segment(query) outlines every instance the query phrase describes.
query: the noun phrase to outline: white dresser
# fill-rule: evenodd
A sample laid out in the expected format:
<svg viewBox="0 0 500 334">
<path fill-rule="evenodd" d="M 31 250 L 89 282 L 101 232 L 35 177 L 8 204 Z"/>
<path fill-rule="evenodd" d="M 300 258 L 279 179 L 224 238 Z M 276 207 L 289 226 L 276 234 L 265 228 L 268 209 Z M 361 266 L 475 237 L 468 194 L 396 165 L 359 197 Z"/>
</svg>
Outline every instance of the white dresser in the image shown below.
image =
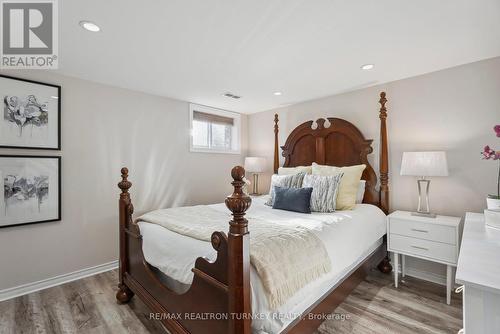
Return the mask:
<svg viewBox="0 0 500 334">
<path fill-rule="evenodd" d="M 456 282 L 464 286 L 463 296 L 464 328 L 466 334 L 495 334 L 500 333 L 500 230 L 485 226 L 483 214 L 473 213 L 467 213 L 466 215 L 461 247 L 456 276 Z"/>
<path fill-rule="evenodd" d="M 395 287 L 398 288 L 398 274 L 399 258 L 400 254 L 402 258 L 401 268 L 402 276 L 405 277 L 405 256 L 411 256 L 447 265 L 447 304 L 450 304 L 452 284 L 453 269 L 457 264 L 459 249 L 459 244 L 460 226 L 461 218 L 457 217 L 439 216 L 433 218 L 414 216 L 409 212 L 403 211 L 396 211 L 388 216 L 388 224 L 387 228 L 388 238 L 388 250 L 394 254 L 394 273 Z"/>
</svg>

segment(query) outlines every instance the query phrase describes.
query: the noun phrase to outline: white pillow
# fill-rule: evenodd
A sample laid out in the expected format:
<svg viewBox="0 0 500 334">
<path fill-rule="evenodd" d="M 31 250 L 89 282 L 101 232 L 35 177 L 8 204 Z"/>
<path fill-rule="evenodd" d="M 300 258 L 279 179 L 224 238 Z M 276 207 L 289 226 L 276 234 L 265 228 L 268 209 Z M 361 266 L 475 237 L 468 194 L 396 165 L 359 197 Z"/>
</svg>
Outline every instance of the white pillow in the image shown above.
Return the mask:
<svg viewBox="0 0 500 334">
<path fill-rule="evenodd" d="M 356 199 L 359 183 L 366 165 L 362 164 L 362 165 L 339 167 L 324 165 L 319 165 L 313 162 L 312 167 L 312 175 L 335 175 L 340 173 L 344 173 L 340 186 L 337 202 L 337 210 L 352 210 L 356 203 Z"/>
<path fill-rule="evenodd" d="M 305 188 L 309 187 L 313 188 L 310 201 L 311 205 L 311 211 L 320 212 L 334 212 L 336 209 L 336 201 L 340 184 L 343 174 L 341 173 L 334 176 L 305 175 L 302 187 Z"/>
<path fill-rule="evenodd" d="M 365 194 L 366 181 L 364 180 L 360 180 L 358 187 L 356 198 L 356 204 L 360 204 L 363 202 L 364 192 Z"/>
<path fill-rule="evenodd" d="M 307 174 L 312 174 L 312 166 L 299 166 L 295 167 L 279 167 L 278 171 L 278 175 L 291 175 L 301 173 L 301 172 Z"/>
</svg>

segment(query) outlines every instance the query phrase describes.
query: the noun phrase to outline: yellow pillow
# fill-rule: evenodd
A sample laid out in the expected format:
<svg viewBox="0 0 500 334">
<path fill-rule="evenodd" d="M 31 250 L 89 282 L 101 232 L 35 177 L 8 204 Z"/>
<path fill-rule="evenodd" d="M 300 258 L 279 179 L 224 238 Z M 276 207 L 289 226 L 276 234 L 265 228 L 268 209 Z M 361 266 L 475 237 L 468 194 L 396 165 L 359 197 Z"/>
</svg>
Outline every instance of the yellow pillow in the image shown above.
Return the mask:
<svg viewBox="0 0 500 334">
<path fill-rule="evenodd" d="M 353 209 L 356 203 L 356 197 L 359 185 L 363 172 L 366 167 L 365 164 L 346 167 L 339 167 L 320 165 L 313 163 L 312 166 L 312 174 L 315 175 L 331 176 L 343 173 L 339 188 L 339 191 L 336 203 L 336 210 L 349 210 Z"/>
<path fill-rule="evenodd" d="M 278 171 L 278 175 L 290 175 L 297 174 L 301 172 L 305 173 L 306 174 L 311 174 L 312 172 L 312 167 L 310 166 L 299 166 L 297 167 L 279 167 Z"/>
</svg>

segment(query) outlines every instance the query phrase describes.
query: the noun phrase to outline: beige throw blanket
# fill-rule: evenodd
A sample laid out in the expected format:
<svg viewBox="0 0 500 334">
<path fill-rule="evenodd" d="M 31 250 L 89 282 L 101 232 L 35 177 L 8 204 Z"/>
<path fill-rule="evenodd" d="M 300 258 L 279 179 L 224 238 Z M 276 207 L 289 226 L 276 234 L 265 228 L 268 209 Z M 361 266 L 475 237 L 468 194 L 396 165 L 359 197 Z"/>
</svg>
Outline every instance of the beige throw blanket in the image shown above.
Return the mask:
<svg viewBox="0 0 500 334">
<path fill-rule="evenodd" d="M 311 231 L 303 227 L 272 223 L 247 216 L 249 221 L 250 241 L 250 259 L 251 263 L 257 271 L 267 295 L 268 302 L 271 309 L 275 309 L 283 304 L 296 292 L 310 282 L 331 270 L 331 262 L 324 246 L 320 239 Z M 230 215 L 216 210 L 207 206 L 196 206 L 164 209 L 151 212 L 141 216 L 138 220 L 160 225 L 174 232 L 204 241 L 211 241 L 211 234 L 215 231 L 227 231 Z"/>
</svg>

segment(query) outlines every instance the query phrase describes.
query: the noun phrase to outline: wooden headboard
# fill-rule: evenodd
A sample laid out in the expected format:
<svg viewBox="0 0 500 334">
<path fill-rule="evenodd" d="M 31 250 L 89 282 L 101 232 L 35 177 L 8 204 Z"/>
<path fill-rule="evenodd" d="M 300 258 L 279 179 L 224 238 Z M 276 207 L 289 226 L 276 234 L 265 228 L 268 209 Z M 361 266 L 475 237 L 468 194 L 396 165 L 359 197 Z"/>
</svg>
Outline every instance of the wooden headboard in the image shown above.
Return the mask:
<svg viewBox="0 0 500 334">
<path fill-rule="evenodd" d="M 327 118 L 330 124 L 329 128 L 325 126 L 326 119 L 321 118 L 316 121 L 317 126 L 313 129 L 313 121 L 305 122 L 298 126 L 291 132 L 282 148 L 282 154 L 285 159 L 283 167 L 307 166 L 315 162 L 319 164 L 342 167 L 363 164 L 367 166 L 361 178 L 366 181 L 365 193 L 363 203 L 378 205 L 387 215 L 389 211 L 388 166 L 388 145 L 386 124 L 387 112 L 385 105 L 387 101 L 385 92 L 381 92 L 379 102 L 381 106 L 379 113 L 380 123 L 380 186 L 377 191 L 377 175 L 368 160 L 368 155 L 373 152 L 372 144 L 373 140 L 365 138 L 359 129 L 353 124 L 345 120 L 337 118 Z M 274 172 L 277 173 L 279 165 L 278 123 L 279 121 L 277 113 L 274 120 L 275 143 L 274 150 Z"/>
</svg>

